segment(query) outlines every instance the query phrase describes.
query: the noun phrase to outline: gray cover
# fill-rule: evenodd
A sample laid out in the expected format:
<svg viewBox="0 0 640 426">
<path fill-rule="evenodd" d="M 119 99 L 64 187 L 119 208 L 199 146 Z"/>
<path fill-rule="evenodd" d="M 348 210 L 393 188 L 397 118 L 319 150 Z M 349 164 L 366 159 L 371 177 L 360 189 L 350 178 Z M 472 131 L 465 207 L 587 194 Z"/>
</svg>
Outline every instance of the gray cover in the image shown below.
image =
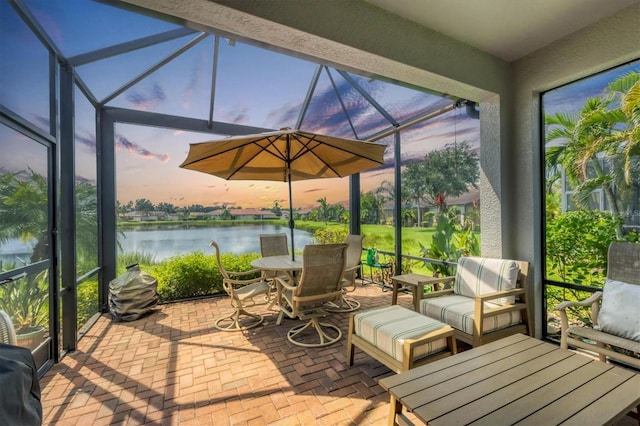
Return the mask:
<svg viewBox="0 0 640 426">
<path fill-rule="evenodd" d="M 42 425 L 41 393 L 34 361 L 30 350 L 26 348 L 0 343 L 0 424 L 21 426 Z"/>
<path fill-rule="evenodd" d="M 123 274 L 111 281 L 109 285 L 109 308 L 112 314 L 113 321 L 131 321 L 136 320 L 153 309 L 158 304 L 157 285 L 157 280 L 150 275 L 140 270 L 139 266 L 136 264 L 127 267 L 127 271 Z"/>
</svg>

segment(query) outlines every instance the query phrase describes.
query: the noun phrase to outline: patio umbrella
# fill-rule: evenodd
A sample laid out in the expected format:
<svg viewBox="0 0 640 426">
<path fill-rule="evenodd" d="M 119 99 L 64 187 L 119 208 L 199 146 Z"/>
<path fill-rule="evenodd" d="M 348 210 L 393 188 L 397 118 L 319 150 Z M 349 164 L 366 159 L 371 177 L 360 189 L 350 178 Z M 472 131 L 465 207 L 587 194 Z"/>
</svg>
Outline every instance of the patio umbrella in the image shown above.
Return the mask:
<svg viewBox="0 0 640 426">
<path fill-rule="evenodd" d="M 278 131 L 234 137 L 221 140 L 190 144 L 190 149 L 186 159 L 179 167 L 199 171 L 229 180 L 260 180 L 288 182 L 289 196 L 289 224 L 291 235 L 292 258 L 294 258 L 294 230 L 292 192 L 291 181 L 326 178 L 344 177 L 382 165 L 385 146 L 368 142 L 321 135 L 297 130 L 283 129 Z"/>
</svg>

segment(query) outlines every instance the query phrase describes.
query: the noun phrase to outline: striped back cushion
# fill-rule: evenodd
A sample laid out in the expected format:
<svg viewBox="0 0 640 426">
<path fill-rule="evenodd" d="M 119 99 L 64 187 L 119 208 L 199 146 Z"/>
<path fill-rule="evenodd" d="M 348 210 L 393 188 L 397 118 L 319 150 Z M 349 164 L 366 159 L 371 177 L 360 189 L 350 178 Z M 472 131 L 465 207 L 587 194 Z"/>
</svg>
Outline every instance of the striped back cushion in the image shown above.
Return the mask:
<svg viewBox="0 0 640 426">
<path fill-rule="evenodd" d="M 517 262 L 513 260 L 474 257 L 461 257 L 458 261 L 453 290 L 455 294 L 472 297 L 503 290 L 507 290 L 515 288 L 519 271 L 519 266 Z M 493 301 L 501 305 L 512 304 L 516 301 L 514 295 Z"/>
</svg>

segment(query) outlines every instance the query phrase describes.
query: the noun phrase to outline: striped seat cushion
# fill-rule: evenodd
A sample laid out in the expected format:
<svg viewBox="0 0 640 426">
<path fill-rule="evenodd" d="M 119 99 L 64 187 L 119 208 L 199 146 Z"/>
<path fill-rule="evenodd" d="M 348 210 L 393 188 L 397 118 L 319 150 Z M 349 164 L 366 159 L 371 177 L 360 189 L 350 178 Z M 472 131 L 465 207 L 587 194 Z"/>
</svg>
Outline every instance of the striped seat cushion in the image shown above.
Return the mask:
<svg viewBox="0 0 640 426">
<path fill-rule="evenodd" d="M 458 261 L 453 289 L 455 294 L 473 298 L 477 296 L 498 291 L 514 289 L 516 287 L 519 270 L 519 266 L 517 262 L 513 260 L 475 257 L 461 257 Z M 508 304 L 512 304 L 516 301 L 514 296 L 510 296 L 501 299 L 497 299 L 493 302 L 501 305 Z"/>
<path fill-rule="evenodd" d="M 424 316 L 441 321 L 456 329 L 468 334 L 473 334 L 475 300 L 469 297 L 454 294 L 445 296 L 423 299 L 420 306 L 420 311 Z M 514 311 L 489 317 L 483 321 L 483 333 L 489 332 L 520 323 L 521 319 L 520 311 Z M 498 307 L 499 305 L 485 301 L 485 309 Z"/>
<path fill-rule="evenodd" d="M 445 324 L 398 305 L 393 305 L 385 307 L 359 312 L 354 317 L 354 333 L 371 343 L 398 361 L 403 363 L 403 344 L 408 339 L 416 339 L 446 326 Z M 447 349 L 446 338 L 442 338 L 416 348 L 414 352 L 414 359 L 416 360 Z"/>
</svg>

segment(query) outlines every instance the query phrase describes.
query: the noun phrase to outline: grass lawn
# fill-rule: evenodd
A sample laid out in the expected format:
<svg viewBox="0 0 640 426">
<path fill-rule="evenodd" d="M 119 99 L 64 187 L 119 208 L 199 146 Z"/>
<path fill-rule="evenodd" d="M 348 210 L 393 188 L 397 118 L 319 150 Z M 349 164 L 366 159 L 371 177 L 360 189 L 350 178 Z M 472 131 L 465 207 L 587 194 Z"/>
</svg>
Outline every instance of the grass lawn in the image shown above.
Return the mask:
<svg viewBox="0 0 640 426">
<path fill-rule="evenodd" d="M 361 225 L 361 231 L 365 238 L 363 244 L 364 248 L 375 247 L 377 250 L 394 253 L 395 249 L 395 230 L 392 226 L 384 225 Z M 418 256 L 423 257 L 420 248 L 420 244 L 425 247 L 429 247 L 434 233 L 434 228 L 406 227 L 402 229 L 402 253 L 405 255 Z M 328 224 L 326 225 L 322 222 L 300 221 L 296 221 L 296 227 L 313 233 L 317 229 L 335 227 L 348 231 L 348 225 L 340 224 Z M 424 273 L 430 275 L 432 273 L 425 268 L 420 261 L 412 261 L 412 271 L 418 273 Z M 382 264 L 390 260 L 385 255 L 381 255 L 380 260 Z M 365 259 L 365 254 L 363 251 L 363 259 Z M 368 269 L 364 273 L 369 274 Z"/>
<path fill-rule="evenodd" d="M 384 225 L 362 225 L 362 235 L 364 235 L 364 247 L 374 247 L 379 250 L 384 251 L 394 252 L 395 230 L 392 226 Z M 426 228 L 408 227 L 402 229 L 402 253 L 408 255 L 421 256 L 420 244 L 427 247 L 431 244 L 431 240 L 434 232 L 434 228 Z M 348 225 L 342 224 L 334 224 L 330 223 L 326 225 L 322 222 L 300 221 L 296 221 L 296 228 L 304 229 L 312 233 L 318 229 L 336 227 L 348 231 Z"/>
</svg>

